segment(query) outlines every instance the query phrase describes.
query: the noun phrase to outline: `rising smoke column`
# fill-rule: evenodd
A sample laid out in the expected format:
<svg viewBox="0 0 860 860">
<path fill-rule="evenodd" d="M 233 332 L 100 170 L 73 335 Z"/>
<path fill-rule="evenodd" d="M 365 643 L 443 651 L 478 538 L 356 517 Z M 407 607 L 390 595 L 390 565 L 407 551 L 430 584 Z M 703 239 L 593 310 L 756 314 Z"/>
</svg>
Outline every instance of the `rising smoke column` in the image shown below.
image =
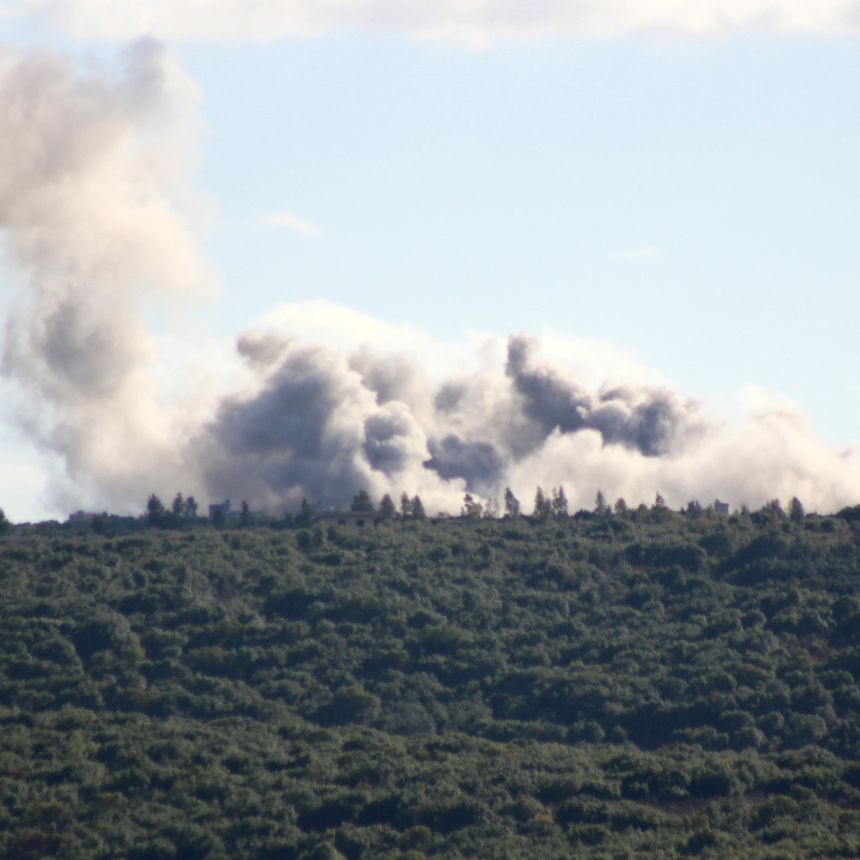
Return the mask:
<svg viewBox="0 0 860 860">
<path fill-rule="evenodd" d="M 540 341 L 523 334 L 510 337 L 503 355 L 482 359 L 474 369 L 439 373 L 431 355 L 448 348 L 436 343 L 423 364 L 410 355 L 412 333 L 404 326 L 396 349 L 364 344 L 345 351 L 305 337 L 300 313 L 292 325 L 251 330 L 237 338 L 235 356 L 246 383 L 202 397 L 199 413 L 168 405 L 150 370 L 157 350 L 141 309 L 199 293 L 203 280 L 192 231 L 172 200 L 183 192 L 191 158 L 185 120 L 193 115 L 194 88 L 156 42 L 142 41 L 124 53 L 122 72 L 78 71 L 68 59 L 48 52 L 0 52 L 0 221 L 8 257 L 26 286 L 6 321 L 3 370 L 23 391 L 21 420 L 41 447 L 58 455 L 66 467 L 53 486 L 57 508 L 71 510 L 82 497 L 98 508 L 139 510 L 149 492 L 244 497 L 254 506 L 296 507 L 302 497 L 340 507 L 361 487 L 375 496 L 419 493 L 430 511 L 459 511 L 463 492 L 500 496 L 508 484 L 525 502 L 536 486 L 564 485 L 573 506 L 591 506 L 597 489 L 637 504 L 661 492 L 672 505 L 718 497 L 754 505 L 797 494 L 808 507 L 828 511 L 860 500 L 860 467 L 852 453 L 832 452 L 820 444 L 798 411 L 760 397 L 744 423 L 723 426 L 672 389 L 612 378 L 596 391 L 580 384 L 574 371 L 544 356 Z M 315 303 L 316 318 L 344 317 L 344 308 Z M 369 341 L 386 330 L 384 324 L 371 320 Z M 73 495 L 56 495 L 65 486 Z"/>
<path fill-rule="evenodd" d="M 3 370 L 25 390 L 26 412 L 21 416 L 40 445 L 62 456 L 72 479 L 80 484 L 91 482 L 103 502 L 124 505 L 140 493 L 144 478 L 170 469 L 182 473 L 166 416 L 156 408 L 147 368 L 155 349 L 141 317 L 142 304 L 197 291 L 202 280 L 188 225 L 171 204 L 170 194 L 181 186 L 189 154 L 186 137 L 173 112 L 178 106 L 186 116 L 195 95 L 191 85 L 158 44 L 146 39 L 126 49 L 118 75 L 103 70 L 81 74 L 67 57 L 44 51 L 18 52 L 8 50 L 0 55 L 0 220 L 8 256 L 27 283 L 6 324 Z"/>
</svg>

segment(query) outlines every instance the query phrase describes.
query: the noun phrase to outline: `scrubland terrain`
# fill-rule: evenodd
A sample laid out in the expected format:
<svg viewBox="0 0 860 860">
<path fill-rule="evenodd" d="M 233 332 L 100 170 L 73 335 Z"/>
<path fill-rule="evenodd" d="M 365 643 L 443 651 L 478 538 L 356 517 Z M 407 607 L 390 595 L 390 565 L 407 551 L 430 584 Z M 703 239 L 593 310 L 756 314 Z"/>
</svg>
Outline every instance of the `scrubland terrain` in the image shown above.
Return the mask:
<svg viewBox="0 0 860 860">
<path fill-rule="evenodd" d="M 658 506 L 613 514 L 507 519 L 391 520 L 366 533 L 313 526 L 121 530 L 39 526 L 0 538 L 0 856 L 14 860 L 52 856 L 80 860 L 273 860 L 474 858 L 783 858 L 860 856 L 860 529 L 854 508 L 834 517 L 788 516 L 772 504 L 758 512 L 725 516 L 694 506 L 680 514 Z"/>
</svg>

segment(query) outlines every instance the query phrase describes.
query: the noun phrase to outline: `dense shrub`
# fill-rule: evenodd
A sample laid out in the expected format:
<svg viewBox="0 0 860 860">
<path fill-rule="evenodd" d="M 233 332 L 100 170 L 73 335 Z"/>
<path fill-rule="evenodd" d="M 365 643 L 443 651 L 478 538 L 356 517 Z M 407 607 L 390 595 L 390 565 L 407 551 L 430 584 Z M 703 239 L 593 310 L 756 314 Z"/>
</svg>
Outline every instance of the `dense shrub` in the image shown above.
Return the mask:
<svg viewBox="0 0 860 860">
<path fill-rule="evenodd" d="M 272 858 L 566 857 L 701 857 L 859 856 L 860 752 L 860 561 L 851 511 L 836 518 L 787 518 L 772 506 L 760 513 L 727 517 L 699 508 L 571 517 L 550 513 L 541 519 L 393 519 L 364 535 L 305 522 L 303 528 L 153 528 L 125 534 L 113 517 L 78 533 L 51 526 L 0 538 L 0 857 L 94 860 L 145 858 Z"/>
</svg>

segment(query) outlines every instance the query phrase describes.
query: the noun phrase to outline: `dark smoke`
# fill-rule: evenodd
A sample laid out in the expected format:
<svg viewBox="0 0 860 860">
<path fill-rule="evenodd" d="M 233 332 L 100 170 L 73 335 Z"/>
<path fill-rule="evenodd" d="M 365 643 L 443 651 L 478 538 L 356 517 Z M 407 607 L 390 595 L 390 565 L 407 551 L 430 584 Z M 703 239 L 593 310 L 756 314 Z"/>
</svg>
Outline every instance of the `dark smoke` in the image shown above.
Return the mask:
<svg viewBox="0 0 860 860">
<path fill-rule="evenodd" d="M 412 487 L 415 483 L 413 472 L 427 456 L 426 438 L 409 407 L 401 401 L 378 402 L 380 397 L 342 355 L 326 347 L 267 335 L 245 334 L 238 345 L 251 366 L 262 374 L 258 391 L 222 400 L 214 419 L 194 445 L 209 492 L 216 498 L 241 491 L 252 499 L 272 504 L 294 503 L 303 496 L 321 505 L 344 506 L 362 487 L 378 497 L 400 485 Z M 387 367 L 397 376 L 394 360 L 386 360 Z"/>
<path fill-rule="evenodd" d="M 223 455 L 238 463 L 246 476 L 255 476 L 274 495 L 288 494 L 295 487 L 314 498 L 341 505 L 364 482 L 364 475 L 355 458 L 364 441 L 347 422 L 338 426 L 337 415 L 356 408 L 356 384 L 341 358 L 324 349 L 304 346 L 289 352 L 285 361 L 267 380 L 266 386 L 255 397 L 226 399 L 208 430 L 220 446 Z M 378 433 L 381 448 L 396 434 L 393 428 L 379 428 Z M 375 453 L 380 464 L 386 457 L 381 450 Z"/>
<path fill-rule="evenodd" d="M 537 340 L 524 335 L 510 337 L 508 344 L 508 358 L 505 370 L 522 399 L 524 414 L 541 427 L 545 438 L 553 432 L 572 433 L 586 429 L 598 430 L 605 444 L 620 444 L 652 458 L 669 453 L 684 431 L 689 422 L 691 406 L 681 403 L 674 393 L 657 389 L 640 389 L 616 388 L 602 393 L 597 399 L 589 392 L 552 368 L 535 365 L 534 355 L 538 347 Z"/>
<path fill-rule="evenodd" d="M 406 408 L 398 408 L 370 416 L 364 423 L 365 437 L 363 449 L 371 468 L 382 472 L 390 478 L 405 471 L 409 465 L 409 452 L 400 442 L 410 435 L 414 421 Z"/>
<path fill-rule="evenodd" d="M 504 376 L 473 375 L 440 381 L 435 387 L 427 386 L 417 365 L 405 356 L 377 357 L 369 348 L 363 348 L 348 361 L 330 348 L 272 334 L 245 333 L 237 343 L 238 351 L 262 375 L 258 392 L 224 399 L 208 429 L 202 466 L 213 497 L 224 496 L 241 484 L 255 498 L 290 500 L 302 495 L 326 505 L 344 505 L 359 488 L 374 489 L 377 494 L 428 485 L 441 493 L 467 491 L 487 496 L 503 491 L 509 467 L 540 452 L 552 434 L 568 436 L 587 430 L 599 432 L 605 446 L 621 446 L 652 458 L 674 451 L 691 423 L 691 409 L 669 393 L 655 389 L 615 387 L 596 396 L 538 357 L 539 342 L 524 335 L 510 337 Z"/>
<path fill-rule="evenodd" d="M 495 491 L 503 473 L 504 462 L 491 443 L 479 441 L 475 442 L 465 442 L 453 434 L 440 441 L 432 439 L 427 443 L 433 456 L 428 460 L 424 461 L 423 466 L 434 471 L 443 479 L 463 478 L 466 482 L 466 489 L 471 492 L 490 494 Z"/>
</svg>

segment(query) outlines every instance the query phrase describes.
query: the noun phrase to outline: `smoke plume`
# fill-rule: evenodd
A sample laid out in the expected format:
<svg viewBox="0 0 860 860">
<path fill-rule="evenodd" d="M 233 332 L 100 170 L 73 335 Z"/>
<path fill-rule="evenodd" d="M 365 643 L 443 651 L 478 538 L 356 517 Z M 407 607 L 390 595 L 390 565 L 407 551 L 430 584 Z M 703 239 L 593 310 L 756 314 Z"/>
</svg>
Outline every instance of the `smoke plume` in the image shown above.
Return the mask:
<svg viewBox="0 0 860 860">
<path fill-rule="evenodd" d="M 125 51 L 120 72 L 79 73 L 67 57 L 39 50 L 21 54 L 7 49 L 0 57 L 0 219 L 7 255 L 28 283 L 7 320 L 3 368 L 26 392 L 27 410 L 20 416 L 40 444 L 62 456 L 73 482 L 92 482 L 105 502 L 123 503 L 148 472 L 162 470 L 167 462 L 178 469 L 168 418 L 155 406 L 153 382 L 146 370 L 156 350 L 140 314 L 144 302 L 166 302 L 197 291 L 202 283 L 197 254 L 188 226 L 171 202 L 171 194 L 182 188 L 177 166 L 189 162 L 187 139 L 173 115 L 194 97 L 193 88 L 156 42 L 143 40 Z"/>
<path fill-rule="evenodd" d="M 668 385 L 645 384 L 628 373 L 610 372 L 601 387 L 588 386 L 538 339 L 522 334 L 463 344 L 440 344 L 407 326 L 392 326 L 321 301 L 282 307 L 238 336 L 230 356 L 217 357 L 242 384 L 215 386 L 211 379 L 173 401 L 153 371 L 157 339 L 144 322 L 147 306 L 169 310 L 181 298 L 198 296 L 206 285 L 192 230 L 178 205 L 193 161 L 187 118 L 193 116 L 194 88 L 159 45 L 145 40 L 126 51 L 121 71 L 79 71 L 65 58 L 45 52 L 0 55 L 0 218 L 8 258 L 26 287 L 7 317 L 3 368 L 24 394 L 18 419 L 42 448 L 59 457 L 64 467 L 51 484 L 55 507 L 68 511 L 81 504 L 139 511 L 150 491 L 169 498 L 177 491 L 212 500 L 245 498 L 253 507 L 296 508 L 303 497 L 322 505 L 344 506 L 361 487 L 375 497 L 419 494 L 428 510 L 458 512 L 464 492 L 498 499 L 509 485 L 528 508 L 535 486 L 563 486 L 574 507 L 592 505 L 597 489 L 635 505 L 661 492 L 671 505 L 716 499 L 756 505 L 774 497 L 798 496 L 810 509 L 831 510 L 860 499 L 860 468 L 854 456 L 823 448 L 799 412 L 759 395 L 740 424 L 725 424 Z M 196 378 L 175 366 L 171 378 Z"/>
<path fill-rule="evenodd" d="M 503 352 L 473 371 L 432 379 L 412 358 L 398 353 L 378 356 L 366 344 L 349 357 L 321 343 L 310 344 L 298 337 L 302 315 L 293 306 L 293 336 L 248 332 L 237 343 L 258 377 L 251 391 L 226 398 L 200 437 L 206 441 L 201 467 L 216 495 L 240 488 L 255 499 L 296 503 L 302 495 L 335 506 L 346 505 L 357 488 L 365 487 L 374 495 L 420 492 L 434 510 L 458 511 L 464 491 L 497 499 L 508 485 L 524 500 L 530 499 L 538 483 L 547 488 L 563 484 L 574 505 L 591 507 L 597 490 L 632 503 L 651 501 L 659 491 L 675 506 L 696 498 L 708 503 L 715 498 L 758 505 L 771 498 L 798 495 L 808 506 L 832 510 L 860 496 L 860 468 L 852 454 L 831 452 L 818 443 L 801 414 L 760 395 L 746 423 L 725 427 L 669 388 L 615 380 L 595 393 L 577 381 L 574 372 L 549 360 L 537 339 L 522 335 L 510 336 Z M 319 302 L 307 313 L 318 320 Z M 344 310 L 329 306 L 334 317 Z"/>
</svg>

